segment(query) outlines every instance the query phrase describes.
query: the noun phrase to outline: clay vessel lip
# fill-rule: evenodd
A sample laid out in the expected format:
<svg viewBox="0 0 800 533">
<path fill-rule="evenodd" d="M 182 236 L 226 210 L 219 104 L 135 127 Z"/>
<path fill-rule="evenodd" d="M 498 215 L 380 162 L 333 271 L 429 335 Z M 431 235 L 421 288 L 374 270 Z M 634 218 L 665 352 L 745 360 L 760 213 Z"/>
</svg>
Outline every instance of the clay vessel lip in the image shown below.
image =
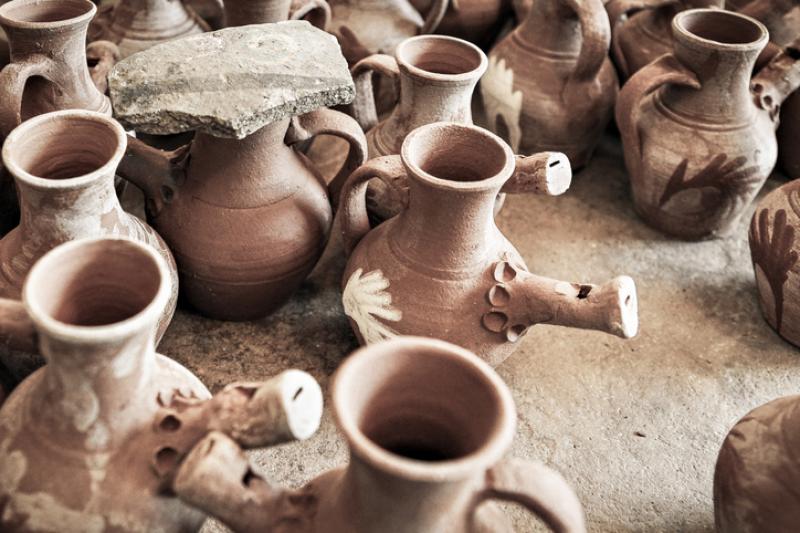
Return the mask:
<svg viewBox="0 0 800 533">
<path fill-rule="evenodd" d="M 127 142 L 126 133 L 120 124 L 112 118 L 98 112 L 83 110 L 71 109 L 46 113 L 27 120 L 18 126 L 8 135 L 2 149 L 2 161 L 10 173 L 18 180 L 32 187 L 40 189 L 55 189 L 60 190 L 85 187 L 95 181 L 115 174 L 117 168 L 125 153 Z M 33 131 L 67 121 L 74 121 L 100 124 L 107 129 L 109 134 L 114 136 L 116 140 L 115 149 L 106 162 L 91 172 L 70 178 L 52 179 L 34 175 L 25 170 L 17 161 L 15 155 L 18 150 L 24 150 L 28 135 Z M 55 144 L 59 139 L 52 139 Z"/>
<path fill-rule="evenodd" d="M 488 68 L 488 60 L 485 53 L 473 43 L 454 37 L 442 35 L 419 35 L 404 40 L 396 47 L 395 56 L 399 66 L 412 76 L 427 81 L 432 81 L 440 83 L 462 84 L 466 82 L 477 81 Z M 438 42 L 461 48 L 466 52 L 473 54 L 478 57 L 478 65 L 471 69 L 457 74 L 436 73 L 417 66 L 411 62 L 407 56 L 407 49 L 421 42 Z"/>
<path fill-rule="evenodd" d="M 0 25 L 16 28 L 25 29 L 46 29 L 59 28 L 67 25 L 88 23 L 95 16 L 97 9 L 94 3 L 88 0 L 13 0 L 1 6 L 0 7 Z M 42 22 L 24 20 L 17 17 L 12 16 L 12 12 L 17 9 L 27 6 L 35 6 L 39 7 L 46 4 L 52 4 L 57 7 L 63 7 L 66 3 L 76 5 L 85 5 L 87 10 L 83 13 L 72 17 L 49 21 L 40 21 Z"/>
<path fill-rule="evenodd" d="M 514 154 L 510 146 L 498 136 L 481 127 L 449 122 L 437 122 L 418 127 L 410 132 L 403 141 L 401 148 L 401 159 L 413 178 L 436 188 L 466 192 L 474 192 L 487 191 L 495 189 L 499 190 L 512 175 L 516 164 Z M 491 175 L 479 180 L 463 181 L 438 177 L 422 169 L 418 162 L 419 156 L 416 152 L 417 147 L 422 146 L 429 154 L 440 150 L 445 154 L 459 136 L 482 142 L 502 153 L 504 158 L 503 164 Z M 489 155 L 489 148 L 477 155 L 476 160 L 483 156 Z"/>
<path fill-rule="evenodd" d="M 48 252 L 37 261 L 29 272 L 22 291 L 22 300 L 29 315 L 38 329 L 50 337 L 86 344 L 101 344 L 131 336 L 148 329 L 155 335 L 155 324 L 169 300 L 171 291 L 169 280 L 169 271 L 166 262 L 153 247 L 125 238 L 101 237 L 80 239 L 61 244 Z M 155 294 L 146 306 L 131 316 L 120 321 L 107 324 L 91 326 L 70 324 L 57 319 L 43 308 L 41 298 L 34 293 L 46 284 L 46 279 L 58 271 L 58 266 L 66 263 L 66 259 L 71 256 L 84 256 L 89 253 L 114 253 L 120 249 L 145 257 L 153 263 L 158 273 L 158 287 Z"/>
<path fill-rule="evenodd" d="M 419 482 L 442 482 L 463 480 L 484 472 L 499 461 L 511 447 L 516 427 L 516 410 L 510 390 L 490 366 L 468 350 L 438 339 L 409 336 L 401 336 L 383 342 L 363 347 L 347 358 L 337 371 L 333 379 L 332 392 L 332 410 L 353 454 L 376 470 L 407 480 Z M 392 362 L 399 352 L 422 358 L 437 357 L 466 369 L 493 390 L 498 407 L 498 415 L 483 444 L 473 451 L 454 459 L 429 462 L 411 459 L 391 452 L 376 443 L 361 431 L 357 415 L 351 407 L 352 391 L 360 389 L 359 383 L 373 374 L 375 369 Z M 439 379 L 447 380 L 443 374 Z"/>
<path fill-rule="evenodd" d="M 712 48 L 733 51 L 752 51 L 759 50 L 765 46 L 769 39 L 768 29 L 760 22 L 753 18 L 743 14 L 714 8 L 697 8 L 683 11 L 675 15 L 672 21 L 672 28 L 675 38 L 704 49 Z M 758 32 L 758 38 L 743 42 L 726 42 L 700 36 L 686 27 L 687 20 L 699 15 L 717 18 L 721 20 L 727 19 L 730 21 L 740 23 L 744 22 L 753 25 Z"/>
</svg>

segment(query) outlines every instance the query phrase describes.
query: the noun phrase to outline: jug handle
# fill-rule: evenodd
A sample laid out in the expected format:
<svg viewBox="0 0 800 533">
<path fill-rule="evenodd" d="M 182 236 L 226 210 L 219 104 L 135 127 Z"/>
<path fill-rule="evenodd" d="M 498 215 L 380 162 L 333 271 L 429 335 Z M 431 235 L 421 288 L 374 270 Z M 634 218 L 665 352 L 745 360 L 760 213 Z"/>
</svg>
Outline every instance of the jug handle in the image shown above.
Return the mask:
<svg viewBox="0 0 800 533">
<path fill-rule="evenodd" d="M 668 84 L 676 84 L 698 89 L 702 86 L 694 73 L 682 65 L 673 55 L 668 53 L 660 57 L 638 71 L 626 82 L 619 94 L 615 108 L 615 116 L 625 151 L 625 160 L 627 164 L 629 173 L 633 176 L 638 175 L 638 169 L 641 162 L 641 141 L 638 128 L 639 108 L 642 100 L 648 95 L 662 86 Z"/>
<path fill-rule="evenodd" d="M 10 299 L 0 298 L 0 341 L 6 346 L 11 349 L 32 352 L 38 351 L 37 340 L 37 335 L 33 323 L 28 314 L 22 302 Z"/>
<path fill-rule="evenodd" d="M 576 14 L 580 22 L 582 37 L 582 45 L 573 76 L 579 81 L 589 81 L 594 79 L 602 67 L 604 62 L 607 58 L 611 39 L 611 31 L 608 17 L 601 0 L 565 0 L 570 9 Z"/>
<path fill-rule="evenodd" d="M 580 502 L 572 489 L 559 473 L 541 463 L 513 458 L 507 458 L 487 471 L 484 485 L 472 510 L 485 500 L 501 500 L 520 504 L 536 515 L 555 533 L 584 533 L 586 529 L 583 511 Z"/>
<path fill-rule="evenodd" d="M 399 95 L 399 79 L 400 73 L 398 63 L 394 57 L 384 54 L 373 54 L 357 62 L 350 70 L 355 84 L 356 95 L 354 100 L 349 106 L 349 113 L 364 131 L 368 131 L 376 125 L 378 121 L 377 113 L 372 82 L 373 73 L 381 73 L 394 83 L 397 95 Z"/>
<path fill-rule="evenodd" d="M 397 191 L 405 208 L 408 204 L 408 180 L 406 170 L 399 154 L 372 158 L 350 175 L 343 187 L 340 198 L 341 226 L 345 255 L 349 256 L 361 240 L 370 230 L 370 226 L 366 204 L 366 194 L 368 182 L 374 178 L 378 178 Z"/>
<path fill-rule="evenodd" d="M 640 11 L 652 9 L 657 9 L 669 5 L 676 4 L 679 0 L 612 0 L 605 5 L 610 23 L 612 39 L 611 40 L 611 45 L 616 63 L 622 77 L 627 78 L 630 74 L 628 66 L 619 44 L 617 36 L 617 27 L 626 21 L 631 16 Z"/>
<path fill-rule="evenodd" d="M 367 161 L 368 151 L 366 137 L 356 121 L 344 113 L 326 108 L 320 108 L 309 113 L 293 117 L 286 135 L 286 142 L 291 145 L 298 142 L 308 140 L 318 135 L 324 134 L 339 137 L 349 143 L 349 149 L 347 157 L 342 167 L 328 185 L 328 191 L 334 210 L 338 206 L 341 189 L 348 176 L 356 169 Z"/>
<path fill-rule="evenodd" d="M 326 0 L 292 0 L 290 20 L 300 20 L 310 15 L 308 21 L 313 25 L 321 30 L 326 31 L 331 21 L 332 15 L 330 6 Z"/>
<path fill-rule="evenodd" d="M 47 78 L 52 62 L 49 58 L 41 55 L 36 55 L 24 60 L 10 63 L 0 71 L 0 139 L 4 139 L 17 126 L 21 123 L 22 100 L 25 87 L 29 79 L 36 76 L 41 76 Z"/>
<path fill-rule="evenodd" d="M 419 34 L 426 34 L 433 33 L 437 29 L 444 17 L 450 5 L 450 0 L 434 0 L 434 1 L 425 17 L 423 25 L 419 30 Z M 457 2 L 453 0 L 454 7 Z"/>
<path fill-rule="evenodd" d="M 94 84 L 101 93 L 106 94 L 108 89 L 108 75 L 112 68 L 121 58 L 121 54 L 116 44 L 106 40 L 98 40 L 88 44 L 86 50 L 87 61 L 95 61 L 95 64 L 89 67 L 91 78 Z"/>
<path fill-rule="evenodd" d="M 761 109 L 767 112 L 777 128 L 779 121 L 780 106 L 787 97 L 800 88 L 800 37 L 774 57 L 751 81 L 751 91 L 754 96 L 756 105 Z"/>
</svg>

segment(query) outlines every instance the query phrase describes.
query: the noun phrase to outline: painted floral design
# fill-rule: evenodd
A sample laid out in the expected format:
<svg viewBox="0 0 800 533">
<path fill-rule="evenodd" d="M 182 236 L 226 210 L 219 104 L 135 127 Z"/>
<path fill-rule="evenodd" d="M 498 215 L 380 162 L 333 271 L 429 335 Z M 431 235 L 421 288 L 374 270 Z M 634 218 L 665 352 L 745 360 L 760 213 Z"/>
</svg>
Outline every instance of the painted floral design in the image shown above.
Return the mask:
<svg viewBox="0 0 800 533">
<path fill-rule="evenodd" d="M 519 150 L 521 139 L 520 121 L 523 99 L 522 91 L 514 91 L 514 72 L 506 66 L 505 59 L 499 59 L 495 56 L 490 56 L 488 67 L 480 83 L 480 87 L 489 127 L 494 133 L 500 133 L 502 123 L 508 130 L 507 141 L 516 154 Z"/>
<path fill-rule="evenodd" d="M 380 320 L 398 322 L 402 319 L 402 312 L 393 306 L 391 294 L 387 290 L 391 284 L 379 269 L 363 275 L 363 269 L 359 268 L 350 277 L 344 289 L 342 299 L 345 314 L 353 320 L 356 324 L 365 344 L 372 344 L 398 335 L 399 334 Z"/>
</svg>

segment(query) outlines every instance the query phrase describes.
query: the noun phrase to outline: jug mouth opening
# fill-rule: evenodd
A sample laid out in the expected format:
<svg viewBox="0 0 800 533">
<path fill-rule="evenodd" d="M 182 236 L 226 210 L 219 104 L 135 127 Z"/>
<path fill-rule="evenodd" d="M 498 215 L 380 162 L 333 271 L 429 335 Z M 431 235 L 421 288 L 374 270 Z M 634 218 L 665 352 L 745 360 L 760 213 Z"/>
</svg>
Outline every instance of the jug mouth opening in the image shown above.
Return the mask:
<svg viewBox="0 0 800 533">
<path fill-rule="evenodd" d="M 82 187 L 98 179 L 112 177 L 123 156 L 127 143 L 124 130 L 115 120 L 100 113 L 80 110 L 67 110 L 43 114 L 26 121 L 13 130 L 7 138 L 2 151 L 3 164 L 15 178 L 31 186 L 43 189 L 58 189 Z"/>
<path fill-rule="evenodd" d="M 11 27 L 35 29 L 44 29 L 62 26 L 66 23 L 89 22 L 94 16 L 98 8 L 90 0 L 13 0 L 0 7 L 0 23 Z"/>
<path fill-rule="evenodd" d="M 515 428 L 515 409 L 509 389 L 489 366 L 469 351 L 443 341 L 418 337 L 399 337 L 360 349 L 346 360 L 335 375 L 333 387 L 333 409 L 341 430 L 349 442 L 352 454 L 376 469 L 409 480 L 427 482 L 453 481 L 467 478 L 485 470 L 500 460 L 511 445 Z"/>
<path fill-rule="evenodd" d="M 465 191 L 484 191 L 501 188 L 514 171 L 515 159 L 511 148 L 498 136 L 480 127 L 453 123 L 439 122 L 418 127 L 407 135 L 401 147 L 402 160 L 410 170 L 413 177 L 435 187 Z"/>
<path fill-rule="evenodd" d="M 157 321 L 169 298 L 170 293 L 168 268 L 163 258 L 151 247 L 128 239 L 104 238 L 92 238 L 67 242 L 54 248 L 36 262 L 30 272 L 23 288 L 23 301 L 32 319 L 46 335 L 87 343 L 97 344 L 132 335 L 149 328 L 154 335 Z"/>
<path fill-rule="evenodd" d="M 769 38 L 767 29 L 763 24 L 748 16 L 718 9 L 701 8 L 683 11 L 675 15 L 672 22 L 673 33 L 683 41 L 693 43 L 706 48 L 710 46 L 735 50 L 756 50 L 764 47 Z"/>
<path fill-rule="evenodd" d="M 479 79 L 487 69 L 488 61 L 483 51 L 472 43 L 454 37 L 444 36 L 422 35 L 406 39 L 397 46 L 396 57 L 398 64 L 411 75 L 425 80 L 429 82 L 439 82 L 462 83 Z"/>
</svg>

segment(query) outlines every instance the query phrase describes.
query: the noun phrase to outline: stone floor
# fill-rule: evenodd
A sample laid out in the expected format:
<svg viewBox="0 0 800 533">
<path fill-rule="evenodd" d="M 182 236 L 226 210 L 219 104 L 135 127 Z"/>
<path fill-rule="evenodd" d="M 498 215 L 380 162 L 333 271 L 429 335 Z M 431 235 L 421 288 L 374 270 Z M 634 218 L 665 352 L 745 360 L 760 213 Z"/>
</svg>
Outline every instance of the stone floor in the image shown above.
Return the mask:
<svg viewBox="0 0 800 533">
<path fill-rule="evenodd" d="M 637 281 L 642 332 L 629 342 L 599 333 L 539 325 L 524 338 L 518 351 L 497 370 L 511 388 L 518 406 L 518 431 L 513 451 L 517 456 L 538 459 L 561 471 L 573 485 L 585 507 L 590 531 L 709 531 L 713 529 L 712 478 L 717 451 L 724 434 L 736 420 L 756 405 L 800 389 L 800 353 L 781 339 L 761 320 L 746 239 L 749 212 L 732 239 L 695 243 L 673 241 L 645 226 L 632 211 L 617 141 L 606 138 L 590 167 L 575 177 L 573 188 L 560 198 L 524 196 L 510 198 L 497 223 L 537 273 L 568 280 L 601 282 L 617 274 L 628 274 Z M 260 380 L 292 367 L 310 371 L 326 389 L 339 362 L 356 346 L 340 305 L 338 280 L 344 263 L 336 241 L 311 277 L 282 311 L 260 322 L 226 323 L 207 320 L 185 311 L 179 312 L 159 349 L 192 369 L 213 391 L 234 380 Z M 320 431 L 308 441 L 252 453 L 259 470 L 275 483 L 297 486 L 347 459 L 347 450 L 326 411 Z M 535 520 L 516 507 L 510 511 L 520 532 L 535 529 Z M 221 531 L 220 526 L 208 523 L 206 531 Z M 773 189 L 780 181 L 773 178 L 765 189 Z"/>
</svg>

